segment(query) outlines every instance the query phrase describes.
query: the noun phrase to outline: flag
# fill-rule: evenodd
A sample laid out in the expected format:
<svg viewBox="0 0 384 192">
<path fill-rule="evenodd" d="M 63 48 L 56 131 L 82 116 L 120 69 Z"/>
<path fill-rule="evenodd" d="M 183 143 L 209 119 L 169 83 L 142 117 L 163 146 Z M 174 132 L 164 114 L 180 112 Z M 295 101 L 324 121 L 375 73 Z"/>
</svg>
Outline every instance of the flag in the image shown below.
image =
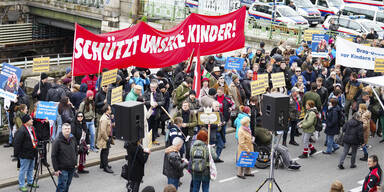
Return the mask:
<svg viewBox="0 0 384 192">
<path fill-rule="evenodd" d="M 194 74 L 193 89 L 196 93 L 196 96 L 198 99 L 200 91 L 201 87 L 201 72 L 200 55 L 200 48 L 198 48 L 196 58 L 197 56 L 197 62 L 194 70 Z"/>
<path fill-rule="evenodd" d="M 188 60 L 188 64 L 186 69 L 186 73 L 190 73 L 191 71 L 192 61 L 193 59 L 194 49 L 193 49 L 190 56 Z"/>
</svg>

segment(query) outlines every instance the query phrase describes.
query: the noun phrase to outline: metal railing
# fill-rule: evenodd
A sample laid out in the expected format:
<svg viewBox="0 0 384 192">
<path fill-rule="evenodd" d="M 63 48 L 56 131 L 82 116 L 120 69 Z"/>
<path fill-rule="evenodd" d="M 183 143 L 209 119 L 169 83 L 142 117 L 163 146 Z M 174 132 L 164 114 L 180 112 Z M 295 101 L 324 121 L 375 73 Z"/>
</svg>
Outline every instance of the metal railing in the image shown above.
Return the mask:
<svg viewBox="0 0 384 192">
<path fill-rule="evenodd" d="M 40 57 L 50 57 L 50 64 L 51 66 L 56 65 L 64 65 L 71 64 L 72 62 L 72 53 L 63 53 L 59 54 L 55 54 L 36 56 L 21 57 L 15 58 L 9 58 L 1 63 L 6 62 L 14 66 L 18 67 L 22 69 L 26 69 L 34 67 L 33 66 L 33 58 Z M 2 63 L 0 66 L 0 69 L 2 69 Z"/>
</svg>

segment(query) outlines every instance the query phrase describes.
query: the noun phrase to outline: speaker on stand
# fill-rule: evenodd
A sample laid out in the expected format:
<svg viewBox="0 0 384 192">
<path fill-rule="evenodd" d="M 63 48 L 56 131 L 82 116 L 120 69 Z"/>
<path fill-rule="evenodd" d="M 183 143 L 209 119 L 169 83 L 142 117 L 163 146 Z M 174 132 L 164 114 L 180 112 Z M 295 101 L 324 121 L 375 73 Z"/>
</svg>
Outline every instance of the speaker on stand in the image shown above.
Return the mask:
<svg viewBox="0 0 384 192">
<path fill-rule="evenodd" d="M 120 103 L 114 104 L 115 112 L 115 122 L 116 136 L 118 139 L 122 139 L 128 141 L 136 141 L 144 137 L 144 107 L 143 103 L 135 101 L 126 101 Z"/>
</svg>

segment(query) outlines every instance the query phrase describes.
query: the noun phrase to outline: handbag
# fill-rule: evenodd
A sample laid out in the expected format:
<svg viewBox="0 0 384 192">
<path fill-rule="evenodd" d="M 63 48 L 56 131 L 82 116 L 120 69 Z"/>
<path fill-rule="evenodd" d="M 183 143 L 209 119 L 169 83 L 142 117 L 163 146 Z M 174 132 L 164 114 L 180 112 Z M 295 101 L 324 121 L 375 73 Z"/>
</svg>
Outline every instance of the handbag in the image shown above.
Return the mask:
<svg viewBox="0 0 384 192">
<path fill-rule="evenodd" d="M 377 131 L 376 126 L 376 125 L 374 121 L 372 120 L 370 120 L 370 130 L 372 134 L 376 133 L 376 129 Z"/>
<path fill-rule="evenodd" d="M 214 161 L 211 154 L 211 150 L 209 146 L 208 145 L 209 155 L 209 160 L 210 176 L 211 180 L 215 180 L 217 176 L 217 169 L 215 165 Z"/>
<path fill-rule="evenodd" d="M 335 139 L 335 143 L 339 145 L 343 146 L 343 144 L 344 132 L 343 132 L 339 133 L 339 134 Z"/>
</svg>

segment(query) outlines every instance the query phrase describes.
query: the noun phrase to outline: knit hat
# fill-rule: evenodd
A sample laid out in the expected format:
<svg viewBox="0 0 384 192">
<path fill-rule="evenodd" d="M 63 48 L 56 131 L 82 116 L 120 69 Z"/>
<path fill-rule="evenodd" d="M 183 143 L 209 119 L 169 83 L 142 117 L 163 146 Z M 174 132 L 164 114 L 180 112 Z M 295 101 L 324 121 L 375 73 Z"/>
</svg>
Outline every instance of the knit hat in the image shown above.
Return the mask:
<svg viewBox="0 0 384 192">
<path fill-rule="evenodd" d="M 72 81 L 71 78 L 64 78 L 62 81 L 63 84 L 67 84 L 71 82 Z"/>
<path fill-rule="evenodd" d="M 43 80 L 49 77 L 48 76 L 46 73 L 45 73 L 41 73 L 40 79 Z"/>
<path fill-rule="evenodd" d="M 164 77 L 165 76 L 163 71 L 161 70 L 159 70 L 156 74 L 156 76 L 160 77 Z"/>
<path fill-rule="evenodd" d="M 247 114 L 251 113 L 250 112 L 250 107 L 246 106 L 245 105 L 242 109 L 242 113 L 243 112 Z"/>
<path fill-rule="evenodd" d="M 203 78 L 201 82 L 207 81 L 208 83 L 209 81 L 209 79 L 205 77 L 206 78 Z"/>
<path fill-rule="evenodd" d="M 233 81 L 238 78 L 238 75 L 234 74 L 232 76 L 232 81 Z"/>
<path fill-rule="evenodd" d="M 30 115 L 27 114 L 23 116 L 22 119 L 22 123 L 24 124 L 31 120 L 32 119 Z"/>
<path fill-rule="evenodd" d="M 196 92 L 194 90 L 190 90 L 189 95 L 195 95 L 196 97 Z"/>
<path fill-rule="evenodd" d="M 215 88 L 210 88 L 208 92 L 208 94 L 212 96 L 216 95 L 217 92 Z"/>
<path fill-rule="evenodd" d="M 196 138 L 198 140 L 205 142 L 208 140 L 208 135 L 206 131 L 200 130 L 197 135 Z"/>
<path fill-rule="evenodd" d="M 91 96 L 95 96 L 94 95 L 93 91 L 89 90 L 86 92 L 86 96 L 87 98 Z"/>
<path fill-rule="evenodd" d="M 166 84 L 161 81 L 160 81 L 158 85 L 158 89 L 166 88 Z"/>
<path fill-rule="evenodd" d="M 67 67 L 66 70 L 66 74 L 70 73 L 71 71 L 71 67 Z"/>
</svg>

